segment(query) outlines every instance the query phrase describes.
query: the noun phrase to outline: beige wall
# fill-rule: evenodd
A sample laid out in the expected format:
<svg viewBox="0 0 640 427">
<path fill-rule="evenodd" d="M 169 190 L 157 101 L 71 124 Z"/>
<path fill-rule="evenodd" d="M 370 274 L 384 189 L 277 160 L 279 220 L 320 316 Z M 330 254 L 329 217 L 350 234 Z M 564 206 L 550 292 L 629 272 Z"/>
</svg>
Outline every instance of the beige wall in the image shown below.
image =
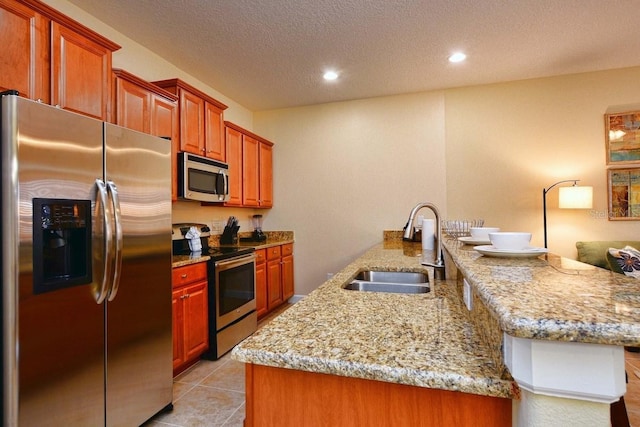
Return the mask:
<svg viewBox="0 0 640 427">
<path fill-rule="evenodd" d="M 202 207 L 195 203 L 181 202 L 173 206 L 173 222 L 196 221 L 207 223 L 233 215 L 240 217 L 242 230 L 251 230 L 249 217 L 256 212 L 265 214 L 265 230 L 287 229 L 296 231 L 295 274 L 297 294 L 307 294 L 325 280 L 326 274 L 336 272 L 381 239 L 383 229 L 401 229 L 412 207 L 421 200 L 435 202 L 447 218 L 484 218 L 488 224 L 508 230 L 531 230 L 534 245 L 542 246 L 542 189 L 560 180 L 577 178 L 594 187 L 594 211 L 561 210 L 557 208 L 557 187 L 548 194 L 549 247 L 555 253 L 574 258 L 574 241 L 639 237 L 640 222 L 608 221 L 603 116 L 606 110 L 640 101 L 640 68 L 635 68 L 397 96 L 254 113 L 183 71 L 64 0 L 44 0 L 48 4 L 123 46 L 114 56 L 114 65 L 149 80 L 179 77 L 229 105 L 224 117 L 275 142 L 274 171 L 275 208 L 267 211 Z"/>
<path fill-rule="evenodd" d="M 446 205 L 445 190 L 444 109 L 442 92 L 433 92 L 414 95 L 404 95 L 257 113 L 253 116 L 257 132 L 276 143 L 274 151 L 274 206 L 266 221 L 271 229 L 294 229 L 296 238 L 295 253 L 296 294 L 306 294 L 325 281 L 328 273 L 335 273 L 382 239 L 382 229 L 402 229 L 412 207 L 423 201 L 431 201 L 444 209 Z M 429 211 L 423 210 L 425 216 L 430 217 Z"/>
<path fill-rule="evenodd" d="M 447 165 L 447 194 L 449 215 L 457 217 L 470 216 L 484 218 L 489 224 L 513 231 L 532 231 L 532 244 L 543 246 L 542 190 L 560 180 L 581 179 L 580 184 L 594 186 L 593 210 L 572 210 L 558 209 L 558 186 L 547 194 L 548 247 L 553 252 L 575 259 L 575 242 L 581 240 L 629 239 L 640 234 L 640 221 L 611 221 L 607 219 L 608 201 L 604 131 L 604 114 L 610 109 L 616 109 L 640 101 L 640 88 L 636 83 L 640 75 L 640 68 L 624 69 L 449 90 L 445 94 Z"/>
<path fill-rule="evenodd" d="M 294 228 L 296 232 L 296 292 L 304 294 L 316 287 L 326 273 L 338 270 L 380 239 L 381 229 L 402 229 L 412 205 L 420 201 L 431 201 L 440 206 L 444 217 L 455 219 L 485 219 L 487 225 L 498 226 L 504 230 L 533 232 L 532 245 L 543 246 L 542 189 L 564 179 L 581 179 L 581 184 L 594 186 L 594 208 L 590 210 L 558 210 L 558 187 L 548 193 L 548 245 L 552 252 L 572 258 L 576 257 L 575 242 L 581 240 L 627 239 L 640 234 L 640 221 L 608 221 L 604 132 L 604 113 L 639 101 L 640 87 L 634 84 L 640 76 L 640 68 L 618 70 L 456 89 L 437 92 L 374 99 L 258 113 L 254 115 L 255 130 L 276 142 L 275 169 L 276 207 L 272 212 L 274 226 Z"/>
</svg>

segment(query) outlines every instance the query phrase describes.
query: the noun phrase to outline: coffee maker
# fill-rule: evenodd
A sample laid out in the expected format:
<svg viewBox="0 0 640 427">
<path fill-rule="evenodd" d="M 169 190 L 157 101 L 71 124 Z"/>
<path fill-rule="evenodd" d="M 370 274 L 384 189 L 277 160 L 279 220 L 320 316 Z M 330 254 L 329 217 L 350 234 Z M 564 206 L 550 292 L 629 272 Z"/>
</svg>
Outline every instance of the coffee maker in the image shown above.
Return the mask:
<svg viewBox="0 0 640 427">
<path fill-rule="evenodd" d="M 253 225 L 254 229 L 252 236 L 253 241 L 264 241 L 266 240 L 266 236 L 263 232 L 262 230 L 262 226 L 263 216 L 258 214 L 259 215 L 253 215 L 252 220 Z"/>
</svg>

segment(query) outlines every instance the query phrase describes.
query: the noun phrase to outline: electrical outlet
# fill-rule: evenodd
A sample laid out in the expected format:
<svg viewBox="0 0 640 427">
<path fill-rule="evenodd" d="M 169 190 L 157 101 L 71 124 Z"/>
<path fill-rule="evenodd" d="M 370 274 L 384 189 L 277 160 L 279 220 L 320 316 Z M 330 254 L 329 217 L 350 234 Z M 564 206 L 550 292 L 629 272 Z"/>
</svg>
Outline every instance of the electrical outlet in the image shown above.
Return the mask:
<svg viewBox="0 0 640 427">
<path fill-rule="evenodd" d="M 214 218 L 212 222 L 211 233 L 214 234 L 222 234 L 223 230 L 223 220 L 220 218 Z"/>
<path fill-rule="evenodd" d="M 472 309 L 472 303 L 473 299 L 472 294 L 472 290 L 470 285 L 465 278 L 464 280 L 463 278 L 463 297 L 465 305 L 470 312 Z"/>
</svg>

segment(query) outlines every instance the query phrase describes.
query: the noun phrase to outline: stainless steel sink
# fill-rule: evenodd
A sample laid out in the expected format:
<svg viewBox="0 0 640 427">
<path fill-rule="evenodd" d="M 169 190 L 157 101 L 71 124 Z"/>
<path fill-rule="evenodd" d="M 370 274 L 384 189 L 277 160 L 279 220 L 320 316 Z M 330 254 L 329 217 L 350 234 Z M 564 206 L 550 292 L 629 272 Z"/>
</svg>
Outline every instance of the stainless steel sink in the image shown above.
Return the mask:
<svg viewBox="0 0 640 427">
<path fill-rule="evenodd" d="M 344 286 L 344 289 L 350 290 L 361 291 L 380 292 L 414 294 L 419 293 L 426 293 L 430 291 L 427 274 L 418 272 L 377 271 L 371 270 L 367 270 L 358 273 L 355 277 L 353 281 Z"/>
<path fill-rule="evenodd" d="M 343 289 L 361 291 L 397 293 L 411 294 L 426 293 L 430 291 L 428 284 L 411 284 L 389 283 L 378 282 L 358 281 L 356 280 L 346 285 Z"/>
<path fill-rule="evenodd" d="M 385 271 L 365 270 L 358 273 L 354 279 L 357 280 L 371 282 L 399 283 L 403 284 L 422 283 L 428 283 L 428 275 L 424 273 L 418 272 L 390 271 Z"/>
</svg>

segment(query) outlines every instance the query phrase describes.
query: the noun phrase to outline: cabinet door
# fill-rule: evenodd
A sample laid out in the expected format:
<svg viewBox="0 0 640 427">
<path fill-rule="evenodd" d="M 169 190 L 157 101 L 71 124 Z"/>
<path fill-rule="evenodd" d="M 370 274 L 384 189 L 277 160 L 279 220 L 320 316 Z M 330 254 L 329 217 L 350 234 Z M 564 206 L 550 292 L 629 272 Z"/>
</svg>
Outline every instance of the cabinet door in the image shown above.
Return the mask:
<svg viewBox="0 0 640 427">
<path fill-rule="evenodd" d="M 282 298 L 281 273 L 281 261 L 280 258 L 267 261 L 267 286 L 268 308 L 269 310 L 281 304 L 283 300 Z"/>
<path fill-rule="evenodd" d="M 205 153 L 204 126 L 204 107 L 205 101 L 201 98 L 185 90 L 180 89 L 180 150 L 203 156 Z"/>
<path fill-rule="evenodd" d="M 226 153 L 226 160 L 229 166 L 229 200 L 224 204 L 227 206 L 242 206 L 242 134 L 238 131 L 229 127 L 225 127 Z"/>
<path fill-rule="evenodd" d="M 115 83 L 116 87 L 115 116 L 115 124 L 141 132 L 149 133 L 150 129 L 150 107 L 151 95 L 147 90 L 129 81 L 120 78 L 116 78 Z"/>
<path fill-rule="evenodd" d="M 248 206 L 259 207 L 259 142 L 255 139 L 247 135 L 243 135 L 242 152 L 242 194 L 243 206 Z"/>
<path fill-rule="evenodd" d="M 184 333 L 185 355 L 185 360 L 192 360 L 200 355 L 209 348 L 208 337 L 208 317 L 207 282 L 203 281 L 188 286 L 184 288 L 185 295 L 184 302 Z"/>
<path fill-rule="evenodd" d="M 262 262 L 264 263 L 256 264 L 256 309 L 258 317 L 262 317 L 264 315 L 268 312 L 267 295 L 267 287 L 266 263 Z"/>
<path fill-rule="evenodd" d="M 294 285 L 293 262 L 293 255 L 287 255 L 282 257 L 282 287 L 283 301 L 286 301 L 294 295 Z"/>
<path fill-rule="evenodd" d="M 51 64 L 52 62 L 51 103 L 65 109 L 109 122 L 108 109 L 110 99 L 111 51 L 76 32 L 52 21 L 51 25 L 52 41 Z"/>
<path fill-rule="evenodd" d="M 273 177 L 272 154 L 273 150 L 271 145 L 260 142 L 259 147 L 259 204 L 261 208 L 269 208 L 273 206 Z"/>
<path fill-rule="evenodd" d="M 0 46 L 2 46 L 2 60 L 0 60 L 0 90 L 17 90 L 21 96 L 35 100 L 39 99 L 46 103 L 49 103 L 49 61 L 48 56 L 49 20 L 27 7 L 13 0 L 0 0 Z"/>
<path fill-rule="evenodd" d="M 183 326 L 184 324 L 184 313 L 182 300 L 183 290 L 174 290 L 172 293 L 172 309 L 173 343 L 173 368 L 174 372 L 185 362 Z"/>
<path fill-rule="evenodd" d="M 224 137 L 223 110 L 208 102 L 205 102 L 205 139 L 206 157 L 222 161 L 226 161 L 226 153 Z"/>
<path fill-rule="evenodd" d="M 178 143 L 179 137 L 177 108 L 176 103 L 157 95 L 152 95 L 151 100 L 151 109 L 150 132 L 153 135 L 171 139 L 171 160 L 172 182 L 172 201 L 177 201 L 177 159 Z"/>
</svg>

